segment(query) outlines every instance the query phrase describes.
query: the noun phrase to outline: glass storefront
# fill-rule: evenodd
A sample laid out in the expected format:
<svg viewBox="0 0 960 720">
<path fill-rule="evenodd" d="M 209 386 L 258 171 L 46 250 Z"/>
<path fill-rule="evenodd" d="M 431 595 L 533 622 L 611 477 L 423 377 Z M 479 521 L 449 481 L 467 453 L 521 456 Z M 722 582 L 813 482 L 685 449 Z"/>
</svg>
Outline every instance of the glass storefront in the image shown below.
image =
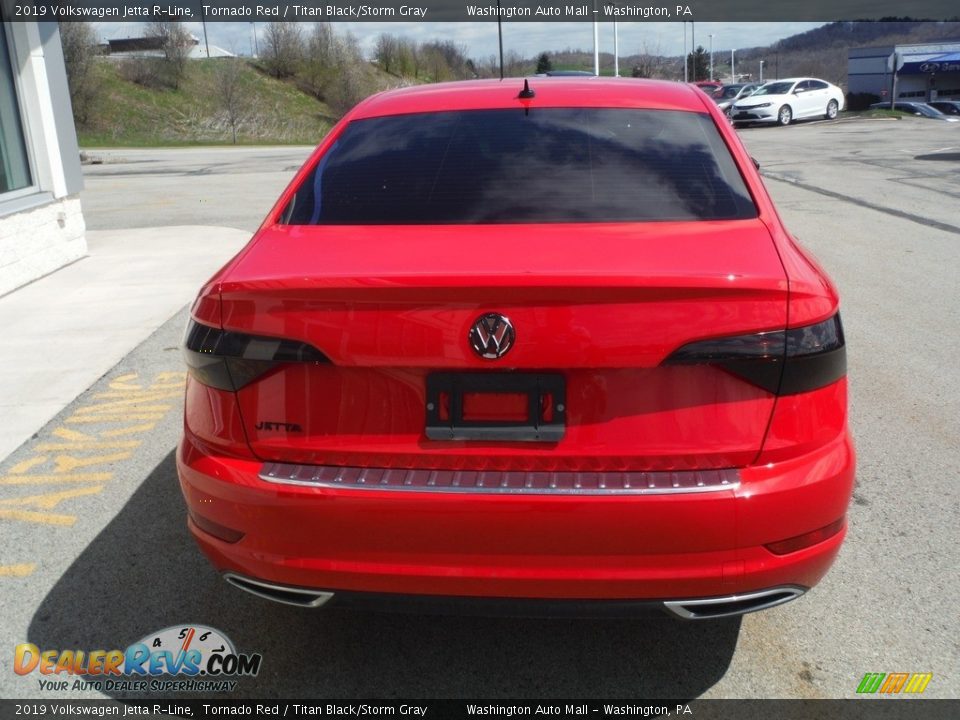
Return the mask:
<svg viewBox="0 0 960 720">
<path fill-rule="evenodd" d="M 4 26 L 0 25 L 0 195 L 27 187 L 31 185 L 31 178 L 14 78 L 10 50 Z"/>
</svg>

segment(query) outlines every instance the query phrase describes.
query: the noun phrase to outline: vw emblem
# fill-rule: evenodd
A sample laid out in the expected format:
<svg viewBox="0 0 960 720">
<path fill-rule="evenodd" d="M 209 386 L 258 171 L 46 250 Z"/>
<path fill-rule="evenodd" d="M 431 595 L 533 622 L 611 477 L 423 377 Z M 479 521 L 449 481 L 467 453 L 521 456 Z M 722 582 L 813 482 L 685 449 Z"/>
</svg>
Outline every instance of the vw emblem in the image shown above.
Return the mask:
<svg viewBox="0 0 960 720">
<path fill-rule="evenodd" d="M 513 326 L 508 318 L 498 313 L 488 313 L 478 318 L 473 324 L 469 332 L 468 338 L 472 348 L 477 354 L 486 359 L 497 359 L 505 355 L 511 348 L 515 341 L 515 332 Z"/>
</svg>

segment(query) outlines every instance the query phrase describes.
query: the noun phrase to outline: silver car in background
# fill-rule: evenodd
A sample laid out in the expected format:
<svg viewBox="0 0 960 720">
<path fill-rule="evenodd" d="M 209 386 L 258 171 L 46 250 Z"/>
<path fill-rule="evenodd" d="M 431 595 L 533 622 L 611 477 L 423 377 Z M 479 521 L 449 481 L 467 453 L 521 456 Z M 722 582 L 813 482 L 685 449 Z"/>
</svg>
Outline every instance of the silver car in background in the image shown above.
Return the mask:
<svg viewBox="0 0 960 720">
<path fill-rule="evenodd" d="M 711 96 L 721 110 L 728 114 L 731 108 L 737 101 L 750 95 L 757 89 L 762 86 L 762 83 L 738 83 L 723 86 L 715 91 Z"/>
</svg>

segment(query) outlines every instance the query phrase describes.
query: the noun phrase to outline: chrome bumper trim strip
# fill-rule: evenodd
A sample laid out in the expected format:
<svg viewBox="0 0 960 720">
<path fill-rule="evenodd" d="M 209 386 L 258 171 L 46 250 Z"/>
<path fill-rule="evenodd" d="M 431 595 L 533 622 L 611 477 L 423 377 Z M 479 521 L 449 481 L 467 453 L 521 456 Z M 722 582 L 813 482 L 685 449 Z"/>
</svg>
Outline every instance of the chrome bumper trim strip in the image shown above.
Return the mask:
<svg viewBox="0 0 960 720">
<path fill-rule="evenodd" d="M 716 492 L 737 489 L 740 479 L 737 469 L 666 472 L 548 472 L 439 470 L 344 467 L 267 462 L 261 468 L 259 479 L 270 483 L 323 488 L 421 492 L 562 495 L 649 495 Z"/>
</svg>

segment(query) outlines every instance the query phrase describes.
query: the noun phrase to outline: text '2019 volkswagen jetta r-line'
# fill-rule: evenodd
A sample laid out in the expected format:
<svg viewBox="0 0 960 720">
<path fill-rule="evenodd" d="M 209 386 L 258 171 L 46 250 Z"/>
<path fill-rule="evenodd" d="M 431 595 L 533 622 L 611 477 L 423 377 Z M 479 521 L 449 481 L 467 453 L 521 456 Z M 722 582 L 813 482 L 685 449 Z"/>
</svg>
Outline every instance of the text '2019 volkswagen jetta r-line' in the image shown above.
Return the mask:
<svg viewBox="0 0 960 720">
<path fill-rule="evenodd" d="M 771 607 L 798 596 L 821 580 L 840 548 L 854 477 L 854 454 L 848 430 L 845 347 L 836 290 L 818 264 L 788 235 L 745 149 L 712 100 L 687 84 L 597 78 L 538 78 L 429 85 L 386 92 L 363 101 L 332 130 L 295 177 L 250 243 L 205 285 L 193 306 L 184 345 L 188 366 L 184 434 L 177 460 L 192 533 L 215 567 L 234 585 L 270 599 L 307 606 L 376 600 L 397 608 L 411 602 L 467 607 L 637 612 L 652 608 L 686 618 L 717 617 Z"/>
</svg>

